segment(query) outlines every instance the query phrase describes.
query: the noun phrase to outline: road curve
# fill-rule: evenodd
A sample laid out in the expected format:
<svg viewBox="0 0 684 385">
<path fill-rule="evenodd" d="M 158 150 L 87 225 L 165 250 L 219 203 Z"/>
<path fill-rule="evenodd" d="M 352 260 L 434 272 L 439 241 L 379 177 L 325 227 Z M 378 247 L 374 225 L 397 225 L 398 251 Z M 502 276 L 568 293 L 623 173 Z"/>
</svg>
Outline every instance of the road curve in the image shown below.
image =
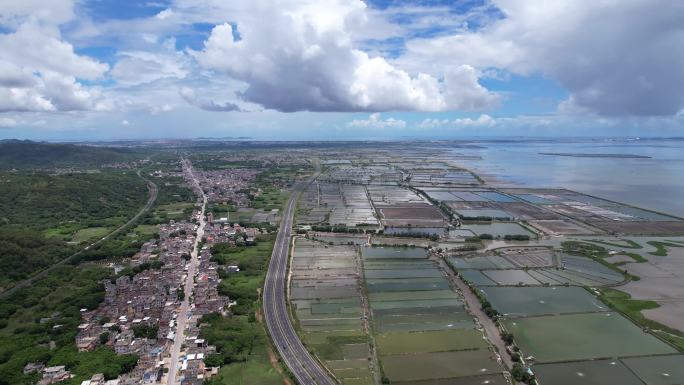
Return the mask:
<svg viewBox="0 0 684 385">
<path fill-rule="evenodd" d="M 280 226 L 274 246 L 263 290 L 263 310 L 268 330 L 279 353 L 285 363 L 300 385 L 337 385 L 337 382 L 329 373 L 309 352 L 303 345 L 292 324 L 286 303 L 285 289 L 290 240 L 296 203 L 302 191 L 316 178 L 317 174 L 306 182 L 296 184 L 282 216 Z"/>
</svg>

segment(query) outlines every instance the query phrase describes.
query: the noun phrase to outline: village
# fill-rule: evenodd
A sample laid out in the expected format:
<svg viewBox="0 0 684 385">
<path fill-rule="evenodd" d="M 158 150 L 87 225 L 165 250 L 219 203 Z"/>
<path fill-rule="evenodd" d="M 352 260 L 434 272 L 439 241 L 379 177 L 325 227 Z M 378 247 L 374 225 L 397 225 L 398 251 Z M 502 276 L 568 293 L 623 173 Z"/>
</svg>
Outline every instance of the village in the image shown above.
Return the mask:
<svg viewBox="0 0 684 385">
<path fill-rule="evenodd" d="M 91 379 L 83 381 L 80 385 L 114 385 L 161 384 L 202 385 L 204 380 L 217 374 L 220 367 L 210 367 L 203 362 L 206 357 L 216 352 L 216 348 L 200 337 L 202 325 L 200 321 L 205 314 L 218 313 L 224 316 L 229 315 L 231 306 L 237 304 L 218 292 L 221 274 L 229 275 L 241 271 L 238 265 L 219 266 L 212 259 L 211 248 L 217 244 L 249 246 L 262 231 L 258 228 L 244 227 L 229 221 L 227 217 L 215 219 L 213 213 L 207 214 L 202 239 L 196 240 L 199 224 L 203 221 L 202 199 L 199 199 L 189 220 L 172 221 L 159 227 L 158 236 L 144 243 L 139 252 L 123 264 L 109 263 L 116 277 L 103 282 L 105 289 L 104 301 L 94 310 L 81 309 L 81 320 L 75 340 L 78 351 L 91 351 L 101 346 L 111 347 L 118 355 L 131 354 L 137 356 L 137 362 L 131 371 L 114 379 L 107 379 L 103 373 L 94 374 Z M 210 202 L 229 202 L 245 207 L 249 202 L 244 191 L 259 172 L 250 169 L 233 171 L 196 172 L 199 177 L 193 181 L 194 174 L 185 169 L 182 175 L 188 184 L 195 182 L 195 194 L 201 196 L 196 186 L 202 186 L 201 197 L 206 195 Z M 38 385 L 50 385 L 73 377 L 64 366 L 45 367 L 38 363 L 29 363 L 24 369 L 25 373 L 42 372 L 42 379 Z M 181 314 L 187 279 L 193 282 L 184 328 L 180 331 L 178 319 Z M 188 276 L 192 255 L 196 241 L 198 250 L 194 275 Z M 180 338 L 181 346 L 178 362 L 173 362 L 173 346 Z M 177 371 L 171 379 L 170 371 Z"/>
</svg>

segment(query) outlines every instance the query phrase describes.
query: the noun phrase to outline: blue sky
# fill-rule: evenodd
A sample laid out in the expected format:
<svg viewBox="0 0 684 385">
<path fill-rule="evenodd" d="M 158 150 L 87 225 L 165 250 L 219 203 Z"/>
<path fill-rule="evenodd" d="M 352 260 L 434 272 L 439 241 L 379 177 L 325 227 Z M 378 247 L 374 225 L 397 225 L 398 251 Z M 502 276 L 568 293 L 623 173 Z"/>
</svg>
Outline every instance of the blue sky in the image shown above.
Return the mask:
<svg viewBox="0 0 684 385">
<path fill-rule="evenodd" d="M 361 0 L 279 1 L 277 7 L 267 1 L 176 0 L 154 1 L 77 0 L 6 0 L 0 3 L 0 50 L 7 54 L 0 58 L 0 137 L 58 140 L 248 136 L 260 139 L 329 139 L 456 138 L 486 136 L 680 136 L 684 113 L 684 56 L 680 55 L 684 28 L 684 5 L 668 1 L 560 0 L 545 4 L 519 0 L 423 1 Z"/>
</svg>

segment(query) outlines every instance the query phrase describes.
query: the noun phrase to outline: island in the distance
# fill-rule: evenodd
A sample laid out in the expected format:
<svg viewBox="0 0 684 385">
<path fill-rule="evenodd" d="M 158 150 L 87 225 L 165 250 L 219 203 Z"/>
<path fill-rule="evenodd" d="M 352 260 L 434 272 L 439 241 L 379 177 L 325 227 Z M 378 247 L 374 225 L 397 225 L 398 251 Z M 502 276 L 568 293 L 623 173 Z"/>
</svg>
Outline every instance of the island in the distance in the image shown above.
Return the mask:
<svg viewBox="0 0 684 385">
<path fill-rule="evenodd" d="M 613 154 L 591 153 L 569 153 L 547 152 L 541 152 L 540 155 L 559 156 L 571 157 L 592 158 L 617 158 L 640 159 L 650 159 L 653 157 L 643 155 L 631 154 Z"/>
</svg>

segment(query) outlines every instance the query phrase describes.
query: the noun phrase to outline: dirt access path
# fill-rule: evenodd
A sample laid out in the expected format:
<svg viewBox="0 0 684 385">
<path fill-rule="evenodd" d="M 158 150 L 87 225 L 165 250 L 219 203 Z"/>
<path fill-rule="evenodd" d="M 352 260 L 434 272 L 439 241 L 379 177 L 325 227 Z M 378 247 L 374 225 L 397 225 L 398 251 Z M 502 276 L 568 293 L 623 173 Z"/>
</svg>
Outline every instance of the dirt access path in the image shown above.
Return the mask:
<svg viewBox="0 0 684 385">
<path fill-rule="evenodd" d="M 453 271 L 442 258 L 432 256 L 431 258 L 439 263 L 440 267 L 446 274 L 451 283 L 457 287 L 463 296 L 466 308 L 471 315 L 475 317 L 480 327 L 485 333 L 488 339 L 496 347 L 498 361 L 504 365 L 506 369 L 510 371 L 513 365 L 511 358 L 506 350 L 506 346 L 494 321 L 487 316 L 481 309 L 481 304 L 477 296 L 471 291 L 469 286 L 459 277 Z"/>
</svg>

